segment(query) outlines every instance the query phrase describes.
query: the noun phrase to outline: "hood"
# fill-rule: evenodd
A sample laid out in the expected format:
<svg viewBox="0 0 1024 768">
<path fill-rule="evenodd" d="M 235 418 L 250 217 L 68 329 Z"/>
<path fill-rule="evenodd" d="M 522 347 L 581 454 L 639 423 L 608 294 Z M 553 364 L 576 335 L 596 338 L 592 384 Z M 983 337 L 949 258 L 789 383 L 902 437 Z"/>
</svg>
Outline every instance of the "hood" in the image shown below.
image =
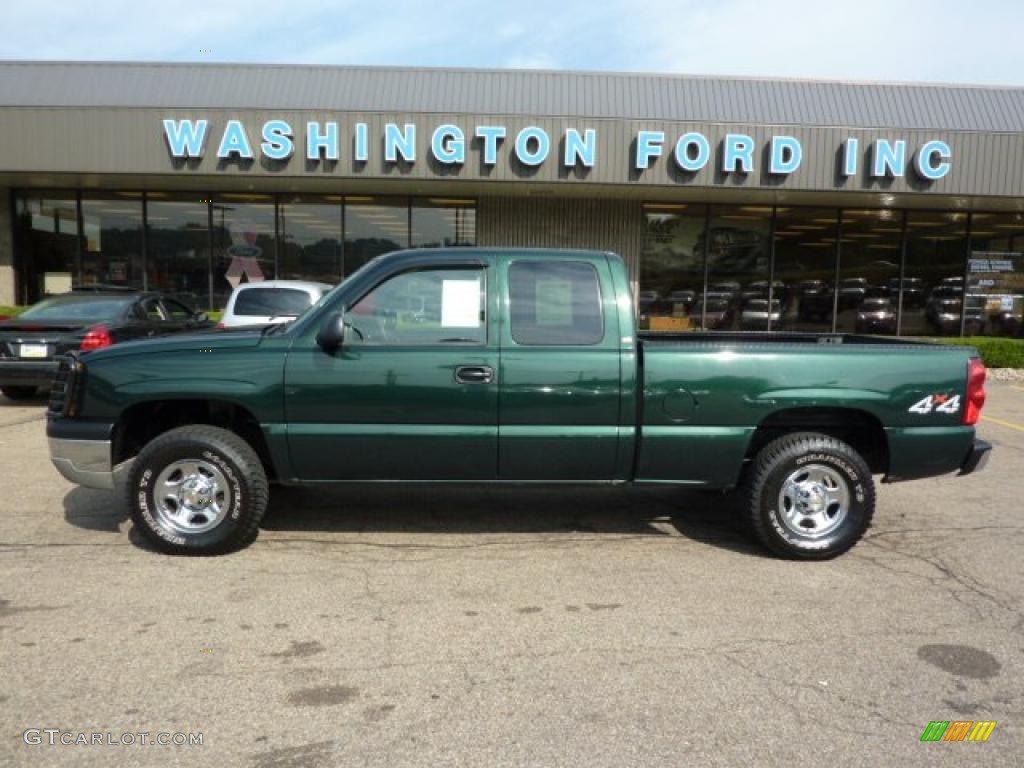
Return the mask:
<svg viewBox="0 0 1024 768">
<path fill-rule="evenodd" d="M 142 340 L 125 342 L 84 354 L 82 358 L 83 362 L 97 361 L 118 357 L 143 354 L 157 354 L 198 351 L 205 349 L 225 349 L 254 347 L 259 345 L 263 337 L 259 330 L 253 331 L 221 332 L 211 331 L 181 334 Z"/>
</svg>

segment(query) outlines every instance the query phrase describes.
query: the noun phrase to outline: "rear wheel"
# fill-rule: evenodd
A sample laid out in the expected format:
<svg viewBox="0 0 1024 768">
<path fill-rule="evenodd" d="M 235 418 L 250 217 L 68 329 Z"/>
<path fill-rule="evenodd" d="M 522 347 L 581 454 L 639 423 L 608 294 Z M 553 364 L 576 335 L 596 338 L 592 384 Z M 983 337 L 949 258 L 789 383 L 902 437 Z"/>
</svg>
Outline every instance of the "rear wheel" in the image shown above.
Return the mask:
<svg viewBox="0 0 1024 768">
<path fill-rule="evenodd" d="M 775 440 L 759 452 L 744 487 L 750 520 L 759 539 L 776 554 L 795 559 L 825 559 L 837 556 L 854 546 L 869 526 L 874 511 L 875 497 L 874 482 L 868 465 L 854 449 L 840 440 L 819 433 L 794 433 Z"/>
<path fill-rule="evenodd" d="M 9 399 L 14 400 L 24 400 L 32 398 L 38 389 L 34 386 L 5 386 L 0 388 L 0 392 Z"/>
<path fill-rule="evenodd" d="M 128 505 L 135 526 L 156 548 L 166 553 L 203 555 L 220 554 L 243 548 L 255 539 L 268 499 L 267 479 L 259 457 L 250 445 L 234 433 L 213 426 L 195 425 L 171 430 L 157 437 L 145 446 L 133 462 L 128 481 Z"/>
</svg>

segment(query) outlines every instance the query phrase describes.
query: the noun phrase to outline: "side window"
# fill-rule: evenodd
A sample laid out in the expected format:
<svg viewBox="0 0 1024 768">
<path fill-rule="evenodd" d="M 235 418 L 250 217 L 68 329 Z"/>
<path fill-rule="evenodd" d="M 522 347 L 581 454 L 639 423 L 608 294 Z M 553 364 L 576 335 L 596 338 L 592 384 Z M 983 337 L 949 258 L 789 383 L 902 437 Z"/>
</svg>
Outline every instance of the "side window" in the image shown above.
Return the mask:
<svg viewBox="0 0 1024 768">
<path fill-rule="evenodd" d="M 426 345 L 447 344 L 486 344 L 486 319 L 485 310 L 486 288 L 484 269 L 463 268 L 414 271 L 396 275 L 378 286 L 349 309 L 346 318 L 351 331 L 346 334 L 346 344 L 361 345 Z"/>
<path fill-rule="evenodd" d="M 188 320 L 193 316 L 193 312 L 185 306 L 177 301 L 165 298 L 163 301 L 163 306 L 170 320 L 178 322 L 183 322 Z"/>
<path fill-rule="evenodd" d="M 591 264 L 583 262 L 547 261 L 519 261 L 511 264 L 509 271 L 510 327 L 513 340 L 520 345 L 597 345 L 605 337 L 600 286 L 597 271 Z"/>
<path fill-rule="evenodd" d="M 153 321 L 162 321 L 165 319 L 160 308 L 158 300 L 154 297 L 143 300 L 141 306 L 146 319 Z"/>
</svg>

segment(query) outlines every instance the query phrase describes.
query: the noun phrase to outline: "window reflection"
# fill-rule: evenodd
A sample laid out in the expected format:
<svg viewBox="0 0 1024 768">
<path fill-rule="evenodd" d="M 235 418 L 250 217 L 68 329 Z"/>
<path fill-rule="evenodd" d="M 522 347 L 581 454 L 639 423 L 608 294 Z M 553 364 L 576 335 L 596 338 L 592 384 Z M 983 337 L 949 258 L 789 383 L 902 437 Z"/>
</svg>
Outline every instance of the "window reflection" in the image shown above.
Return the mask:
<svg viewBox="0 0 1024 768">
<path fill-rule="evenodd" d="M 902 302 L 901 333 L 909 335 L 960 335 L 963 304 L 963 278 L 966 241 L 967 214 L 961 213 L 920 212 L 914 211 L 907 214 L 904 278 L 901 297 L 894 297 Z M 967 322 L 976 333 L 980 315 L 976 306 L 968 305 Z M 891 280 L 894 295 L 901 286 L 898 277 Z"/>
<path fill-rule="evenodd" d="M 225 193 L 215 198 L 212 205 L 213 219 L 213 307 L 220 310 L 224 307 L 233 287 L 241 282 L 254 282 L 275 277 L 275 209 L 272 196 L 238 193 Z"/>
<path fill-rule="evenodd" d="M 345 200 L 345 229 L 344 274 L 350 274 L 378 255 L 409 247 L 409 208 L 406 199 L 395 199 L 347 196 Z"/>
<path fill-rule="evenodd" d="M 772 214 L 771 206 L 713 206 L 707 238 L 708 280 L 703 316 L 704 328 L 712 330 L 768 330 L 769 271 L 771 250 L 769 236 Z M 758 304 L 747 306 L 754 299 L 764 299 L 765 307 Z M 773 307 L 776 323 L 779 309 Z"/>
<path fill-rule="evenodd" d="M 49 193 L 23 194 L 16 198 L 15 242 L 22 255 L 22 302 L 29 304 L 35 303 L 45 296 L 69 291 L 77 278 L 79 245 L 77 206 L 75 193 Z"/>
<path fill-rule="evenodd" d="M 775 278 L 774 294 L 780 301 L 781 316 L 777 325 L 773 323 L 773 329 L 814 332 L 828 332 L 832 330 L 835 293 L 836 239 L 839 212 L 835 209 L 821 208 L 780 208 L 777 212 L 774 234 Z"/>
<path fill-rule="evenodd" d="M 471 200 L 440 198 L 413 199 L 411 211 L 411 228 L 410 241 L 411 247 L 429 247 L 470 246 L 476 244 L 476 219 L 475 202 Z"/>
<path fill-rule="evenodd" d="M 342 235 L 342 208 L 339 196 L 329 197 L 296 197 L 281 201 L 279 208 L 279 234 L 281 245 L 277 277 L 281 279 L 293 279 L 335 284 L 341 279 Z"/>
<path fill-rule="evenodd" d="M 843 209 L 841 216 L 840 279 L 837 287 L 838 301 L 837 331 L 846 333 L 897 334 L 897 310 L 903 217 L 902 213 L 890 210 L 854 209 Z"/>
<path fill-rule="evenodd" d="M 83 242 L 81 273 L 77 282 L 82 285 L 128 286 L 138 288 L 144 287 L 144 273 L 142 249 L 142 230 L 143 224 L 142 193 L 101 194 L 84 195 L 81 203 Z"/>
<path fill-rule="evenodd" d="M 194 308 L 210 308 L 209 281 L 210 256 L 209 205 L 200 194 L 147 194 L 147 260 L 148 286 L 150 290 L 165 292 L 175 296 Z"/>
<path fill-rule="evenodd" d="M 655 331 L 680 331 L 700 328 L 704 272 L 704 229 L 706 221 L 706 207 L 701 205 L 668 204 L 644 206 L 645 230 L 640 259 L 640 273 L 638 302 L 639 328 Z"/>
<path fill-rule="evenodd" d="M 968 262 L 966 294 L 966 318 L 971 322 L 965 333 L 977 333 L 1002 336 L 1024 336 L 1024 219 L 1024 214 L 1009 214 L 973 214 L 972 219 L 971 241 L 972 247 Z"/>
</svg>

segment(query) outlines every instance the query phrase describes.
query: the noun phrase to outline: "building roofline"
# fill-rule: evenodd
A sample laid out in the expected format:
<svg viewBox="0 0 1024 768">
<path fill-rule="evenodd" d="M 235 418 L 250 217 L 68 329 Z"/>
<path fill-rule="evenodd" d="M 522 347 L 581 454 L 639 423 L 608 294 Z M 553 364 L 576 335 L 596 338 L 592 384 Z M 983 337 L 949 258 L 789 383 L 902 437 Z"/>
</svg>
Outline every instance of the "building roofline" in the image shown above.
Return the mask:
<svg viewBox="0 0 1024 768">
<path fill-rule="evenodd" d="M 1024 92 L 1024 85 L 1014 85 L 967 82 L 883 80 L 754 75 L 738 75 L 703 73 L 673 73 L 644 71 L 529 68 L 466 67 L 415 66 L 411 65 L 363 65 L 278 62 L 210 61 L 169 61 L 82 59 L 67 60 L 53 59 L 0 59 L 0 65 L 57 66 L 77 65 L 112 67 L 181 68 L 200 67 L 214 69 L 269 69 L 398 73 L 430 72 L 435 73 L 502 75 L 520 75 L 527 74 L 584 77 L 638 77 L 647 79 L 779 83 L 838 86 L 930 88 L 984 90 Z"/>
</svg>

